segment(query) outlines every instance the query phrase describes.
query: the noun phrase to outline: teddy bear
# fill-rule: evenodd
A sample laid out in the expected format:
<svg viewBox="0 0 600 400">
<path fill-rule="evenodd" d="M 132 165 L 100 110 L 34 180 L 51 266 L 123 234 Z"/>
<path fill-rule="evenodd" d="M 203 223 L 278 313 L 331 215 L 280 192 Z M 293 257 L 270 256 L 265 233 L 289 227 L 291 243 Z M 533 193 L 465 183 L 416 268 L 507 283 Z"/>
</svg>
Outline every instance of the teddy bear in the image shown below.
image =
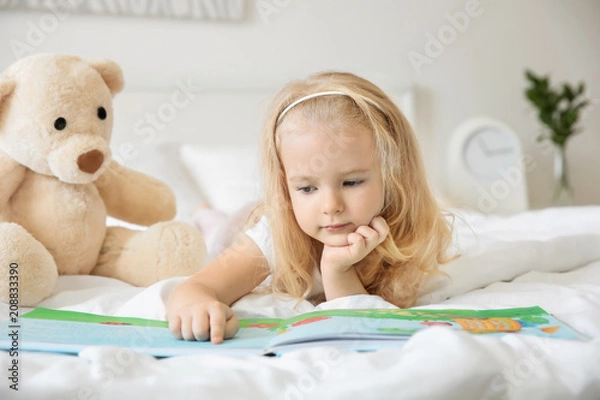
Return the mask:
<svg viewBox="0 0 600 400">
<path fill-rule="evenodd" d="M 137 286 L 147 286 L 165 278 L 191 275 L 201 268 L 206 252 L 203 238 L 193 226 L 174 220 L 175 212 L 175 197 L 167 185 L 151 177 L 121 165 L 111 159 L 110 143 L 113 120 L 112 98 L 124 87 L 122 70 L 115 62 L 108 60 L 87 61 L 73 55 L 37 54 L 17 61 L 0 74 L 0 301 L 13 305 L 33 306 L 52 294 L 58 275 L 95 275 L 116 278 Z M 139 231 L 119 226 L 107 227 L 107 216 L 145 227 Z"/>
</svg>

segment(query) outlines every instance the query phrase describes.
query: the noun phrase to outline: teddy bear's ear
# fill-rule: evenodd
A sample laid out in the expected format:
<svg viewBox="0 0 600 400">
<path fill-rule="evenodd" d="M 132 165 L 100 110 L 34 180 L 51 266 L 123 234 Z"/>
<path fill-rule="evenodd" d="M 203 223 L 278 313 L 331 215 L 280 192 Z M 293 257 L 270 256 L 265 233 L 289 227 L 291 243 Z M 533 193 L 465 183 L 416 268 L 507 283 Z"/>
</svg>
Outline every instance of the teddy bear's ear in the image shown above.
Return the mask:
<svg viewBox="0 0 600 400">
<path fill-rule="evenodd" d="M 108 60 L 94 60 L 88 62 L 90 66 L 96 70 L 101 76 L 105 82 L 113 96 L 120 92 L 123 88 L 124 84 L 124 80 L 122 71 L 120 67 L 115 62 Z"/>
<path fill-rule="evenodd" d="M 6 97 L 7 97 L 11 94 L 14 89 L 15 85 L 14 81 L 4 77 L 0 76 L 0 113 L 2 110 L 2 105 Z"/>
</svg>

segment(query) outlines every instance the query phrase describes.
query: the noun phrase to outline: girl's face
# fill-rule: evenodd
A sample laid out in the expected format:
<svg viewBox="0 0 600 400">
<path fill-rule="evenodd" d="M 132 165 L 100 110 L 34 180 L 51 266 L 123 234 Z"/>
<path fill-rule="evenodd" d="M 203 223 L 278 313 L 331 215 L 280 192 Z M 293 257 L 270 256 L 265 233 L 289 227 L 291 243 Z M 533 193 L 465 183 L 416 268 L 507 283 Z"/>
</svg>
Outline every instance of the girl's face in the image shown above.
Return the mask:
<svg viewBox="0 0 600 400">
<path fill-rule="evenodd" d="M 375 216 L 379 215 L 384 205 L 384 192 L 380 162 L 376 154 L 371 131 L 364 126 L 344 127 L 333 127 L 327 124 L 295 118 L 286 122 L 286 131 L 280 138 L 280 153 L 294 214 L 299 226 L 306 234 L 324 244 L 331 246 L 347 246 L 347 235 L 362 225 L 368 225 Z"/>
</svg>

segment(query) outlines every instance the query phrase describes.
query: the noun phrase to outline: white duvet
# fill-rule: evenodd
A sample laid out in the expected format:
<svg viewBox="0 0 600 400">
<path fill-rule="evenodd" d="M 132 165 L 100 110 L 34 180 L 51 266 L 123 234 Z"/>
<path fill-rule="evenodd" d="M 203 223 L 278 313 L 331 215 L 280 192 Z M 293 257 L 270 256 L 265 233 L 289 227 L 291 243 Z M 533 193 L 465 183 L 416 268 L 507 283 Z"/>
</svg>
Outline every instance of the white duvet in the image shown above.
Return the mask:
<svg viewBox="0 0 600 400">
<path fill-rule="evenodd" d="M 600 399 L 600 207 L 579 207 L 536 211 L 509 217 L 495 217 L 458 213 L 456 243 L 463 256 L 442 268 L 451 278 L 437 277 L 425 283 L 419 303 L 420 307 L 439 308 L 446 307 L 483 309 L 539 305 L 591 339 L 584 341 L 571 341 L 510 334 L 500 338 L 477 336 L 436 327 L 415 334 L 402 349 L 388 349 L 370 353 L 357 353 L 329 347 L 320 347 L 292 352 L 279 358 L 200 355 L 158 359 L 123 348 L 107 347 L 86 348 L 77 356 L 42 353 L 20 353 L 19 392 L 9 389 L 8 370 L 12 357 L 0 351 L 0 399 L 136 399 L 140 398 L 197 399 L 594 399 Z M 39 306 L 104 314 L 165 319 L 165 300 L 181 278 L 163 281 L 147 288 L 139 288 L 108 278 L 84 276 L 62 276 L 54 294 Z M 314 309 L 308 302 L 295 311 L 292 302 L 266 295 L 251 294 L 233 306 L 241 316 L 286 316 Z M 373 296 L 355 296 L 322 304 L 321 308 L 344 307 L 385 307 L 390 305 Z M 8 318 L 8 306 L 1 304 L 0 319 Z"/>
</svg>

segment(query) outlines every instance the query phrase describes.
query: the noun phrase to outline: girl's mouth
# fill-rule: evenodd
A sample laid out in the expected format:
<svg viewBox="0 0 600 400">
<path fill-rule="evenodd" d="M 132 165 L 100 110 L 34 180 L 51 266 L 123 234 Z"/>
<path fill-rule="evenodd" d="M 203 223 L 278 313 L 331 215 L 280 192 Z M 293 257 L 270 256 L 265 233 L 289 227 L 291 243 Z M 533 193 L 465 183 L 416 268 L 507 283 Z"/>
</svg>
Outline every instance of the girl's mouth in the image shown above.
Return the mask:
<svg viewBox="0 0 600 400">
<path fill-rule="evenodd" d="M 337 232 L 342 231 L 349 227 L 352 224 L 350 223 L 346 223 L 344 224 L 336 224 L 324 226 L 323 229 L 324 229 L 328 232 Z"/>
</svg>

